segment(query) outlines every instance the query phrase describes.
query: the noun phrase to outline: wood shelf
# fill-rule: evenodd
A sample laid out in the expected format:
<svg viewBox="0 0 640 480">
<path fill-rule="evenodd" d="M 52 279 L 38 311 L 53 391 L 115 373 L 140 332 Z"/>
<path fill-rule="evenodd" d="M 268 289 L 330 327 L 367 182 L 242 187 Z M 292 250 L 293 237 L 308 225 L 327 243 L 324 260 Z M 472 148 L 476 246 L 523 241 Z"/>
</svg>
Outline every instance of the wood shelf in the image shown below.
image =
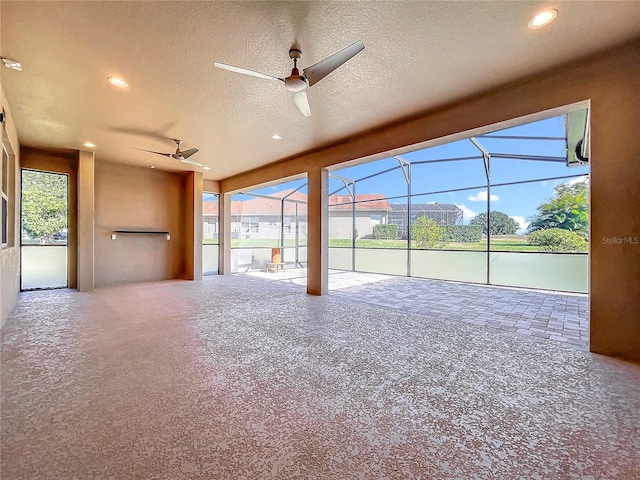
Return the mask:
<svg viewBox="0 0 640 480">
<path fill-rule="evenodd" d="M 163 235 L 167 235 L 170 233 L 167 231 L 157 231 L 137 230 L 116 230 L 113 232 L 123 234 L 154 234 Z"/>
<path fill-rule="evenodd" d="M 170 240 L 170 235 L 169 231 L 144 230 L 114 230 L 111 234 L 111 240 L 116 240 L 118 234 L 122 234 L 129 235 L 133 234 L 142 235 L 165 235 L 167 240 Z"/>
</svg>

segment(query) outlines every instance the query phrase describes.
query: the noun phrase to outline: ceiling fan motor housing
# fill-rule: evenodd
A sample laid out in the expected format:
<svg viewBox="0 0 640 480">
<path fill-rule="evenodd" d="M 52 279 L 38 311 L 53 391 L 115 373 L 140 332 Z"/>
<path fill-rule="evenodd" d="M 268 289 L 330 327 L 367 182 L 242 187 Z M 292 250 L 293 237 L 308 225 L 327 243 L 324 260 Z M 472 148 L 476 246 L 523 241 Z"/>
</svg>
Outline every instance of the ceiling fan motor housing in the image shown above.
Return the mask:
<svg viewBox="0 0 640 480">
<path fill-rule="evenodd" d="M 306 79 L 300 75 L 297 66 L 297 61 L 302 57 L 302 52 L 297 49 L 293 48 L 289 51 L 289 55 L 292 60 L 294 64 L 294 68 L 293 68 L 290 76 L 284 79 L 286 89 L 292 92 L 299 92 L 307 88 L 307 84 Z"/>
<path fill-rule="evenodd" d="M 295 68 L 291 76 L 285 78 L 285 88 L 292 92 L 298 92 L 306 89 L 307 85 L 306 79 L 298 74 L 297 68 Z"/>
</svg>

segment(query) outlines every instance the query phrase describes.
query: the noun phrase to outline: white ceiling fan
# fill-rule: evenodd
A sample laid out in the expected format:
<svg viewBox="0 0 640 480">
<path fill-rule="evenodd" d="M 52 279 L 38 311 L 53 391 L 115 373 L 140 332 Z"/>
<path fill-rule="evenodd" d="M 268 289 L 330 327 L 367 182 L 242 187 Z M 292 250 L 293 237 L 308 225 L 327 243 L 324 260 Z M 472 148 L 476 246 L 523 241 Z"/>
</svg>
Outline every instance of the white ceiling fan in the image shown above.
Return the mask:
<svg viewBox="0 0 640 480">
<path fill-rule="evenodd" d="M 285 88 L 294 93 L 293 98 L 295 104 L 305 117 L 309 117 L 311 113 L 306 91 L 307 88 L 312 86 L 364 49 L 364 45 L 362 41 L 358 41 L 313 65 L 304 69 L 301 75 L 297 67 L 297 63 L 302 55 L 301 49 L 293 48 L 289 51 L 289 55 L 292 60 L 294 65 L 290 76 L 282 78 L 251 70 L 217 62 L 213 63 L 216 67 L 234 72 L 266 79 L 269 80 L 275 80 L 284 82 Z"/>
<path fill-rule="evenodd" d="M 203 165 L 189 158 L 200 150 L 196 148 L 193 148 L 183 151 L 180 150 L 180 146 L 183 142 L 179 139 L 172 139 L 177 145 L 176 153 L 165 153 L 148 150 L 135 147 L 130 148 L 146 152 L 160 155 L 168 157 L 180 161 L 180 162 L 202 167 Z"/>
</svg>

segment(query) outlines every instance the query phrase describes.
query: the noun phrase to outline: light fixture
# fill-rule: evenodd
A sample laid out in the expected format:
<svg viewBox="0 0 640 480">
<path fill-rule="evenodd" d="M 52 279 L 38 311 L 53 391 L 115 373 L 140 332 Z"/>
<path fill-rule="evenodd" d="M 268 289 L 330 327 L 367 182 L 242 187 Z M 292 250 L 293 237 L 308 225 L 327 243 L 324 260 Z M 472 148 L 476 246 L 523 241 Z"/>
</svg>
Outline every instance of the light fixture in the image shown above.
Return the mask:
<svg viewBox="0 0 640 480">
<path fill-rule="evenodd" d="M 129 84 L 123 79 L 118 77 L 108 77 L 107 79 L 110 84 L 119 88 L 124 88 L 128 87 Z"/>
<path fill-rule="evenodd" d="M 554 9 L 546 9 L 536 14 L 528 23 L 529 28 L 533 29 L 537 29 L 545 26 L 551 23 L 557 17 L 558 11 Z"/>
<path fill-rule="evenodd" d="M 8 58 L 2 57 L 2 61 L 3 63 L 7 68 L 12 69 L 18 71 L 22 71 L 22 67 L 20 62 L 13 60 Z"/>
<path fill-rule="evenodd" d="M 82 144 L 86 147 L 90 148 L 94 148 L 97 146 L 93 143 L 91 142 L 85 142 Z"/>
<path fill-rule="evenodd" d="M 206 170 L 210 170 L 210 167 L 206 166 L 204 166 L 203 169 Z"/>
<path fill-rule="evenodd" d="M 156 168 L 155 165 L 149 165 L 149 168 L 154 169 Z"/>
<path fill-rule="evenodd" d="M 279 140 L 283 138 L 280 135 L 276 134 L 275 134 L 270 137 L 270 138 L 274 140 Z"/>
</svg>

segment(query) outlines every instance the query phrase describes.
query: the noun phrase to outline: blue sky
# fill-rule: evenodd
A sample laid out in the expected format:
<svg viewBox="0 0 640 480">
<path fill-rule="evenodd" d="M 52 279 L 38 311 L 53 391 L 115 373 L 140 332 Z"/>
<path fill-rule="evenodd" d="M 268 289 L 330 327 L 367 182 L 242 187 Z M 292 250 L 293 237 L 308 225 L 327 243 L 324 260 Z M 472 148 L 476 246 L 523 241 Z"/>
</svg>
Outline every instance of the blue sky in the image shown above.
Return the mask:
<svg viewBox="0 0 640 480">
<path fill-rule="evenodd" d="M 464 211 L 464 223 L 468 223 L 476 214 L 486 211 L 486 179 L 480 151 L 466 139 L 442 145 L 414 151 L 400 156 L 412 164 L 412 194 L 416 194 L 471 187 L 480 187 L 469 190 L 437 194 L 421 195 L 413 198 L 412 203 L 448 203 L 457 205 Z M 483 137 L 476 138 L 490 154 L 513 154 L 561 157 L 566 157 L 564 117 L 556 117 L 495 132 L 488 135 L 562 137 L 562 140 L 520 140 Z M 536 213 L 536 207 L 553 196 L 553 187 L 571 179 L 546 181 L 491 188 L 491 209 L 506 213 L 520 223 L 522 232 L 526 226 L 525 220 Z M 491 159 L 491 176 L 493 184 L 575 175 L 583 175 L 589 172 L 589 166 L 567 167 L 565 163 L 495 158 Z M 407 190 L 405 179 L 400 168 L 370 179 L 357 182 L 357 193 L 383 194 L 392 203 L 404 203 L 407 199 L 390 199 L 395 196 L 406 196 Z M 331 173 L 355 180 L 397 166 L 399 162 L 391 157 L 377 161 L 335 171 Z M 255 191 L 265 194 L 300 186 L 306 181 L 300 180 Z M 417 165 L 413 162 L 429 160 L 464 157 L 478 156 L 474 159 Z M 343 185 L 337 180 L 330 179 L 330 192 L 337 190 Z M 300 191 L 306 193 L 306 187 Z"/>
</svg>

